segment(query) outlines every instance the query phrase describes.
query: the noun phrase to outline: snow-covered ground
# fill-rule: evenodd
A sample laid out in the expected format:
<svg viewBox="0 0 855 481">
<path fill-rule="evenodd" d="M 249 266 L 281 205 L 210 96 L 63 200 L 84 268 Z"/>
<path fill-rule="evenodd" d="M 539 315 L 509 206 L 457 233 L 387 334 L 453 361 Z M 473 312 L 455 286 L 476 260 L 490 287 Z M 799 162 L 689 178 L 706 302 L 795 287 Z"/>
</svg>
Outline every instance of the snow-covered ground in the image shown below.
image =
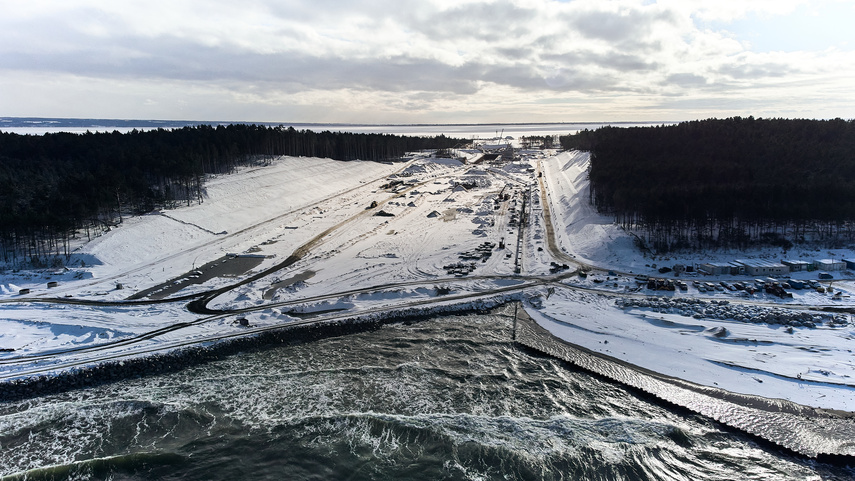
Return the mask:
<svg viewBox="0 0 855 481">
<path fill-rule="evenodd" d="M 737 392 L 787 399 L 806 405 L 855 411 L 855 366 L 851 352 L 855 328 L 848 314 L 818 316 L 810 323 L 793 323 L 786 319 L 807 319 L 783 308 L 854 307 L 852 297 L 835 299 L 812 290 L 794 291 L 794 299 L 722 290 L 703 293 L 691 284 L 686 291 L 655 293 L 636 284 L 634 274 L 658 274 L 653 266 L 751 258 L 781 260 L 781 251 L 721 252 L 650 258 L 635 248 L 631 237 L 588 205 L 587 153 L 573 152 L 550 155 L 523 151 L 522 160 L 499 164 L 473 164 L 480 156 L 471 151 L 466 161 L 418 156 L 405 163 L 342 162 L 312 158 L 279 158 L 271 165 L 247 168 L 235 174 L 207 179 L 205 202 L 128 219 L 113 230 L 78 246 L 68 269 L 3 273 L 0 285 L 0 380 L 58 370 L 117 356 L 134 356 L 297 321 L 309 315 L 332 317 L 428 305 L 437 302 L 469 303 L 481 296 L 510 296 L 523 292 L 532 318 L 565 340 L 654 371 Z M 225 313 L 206 316 L 189 312 L 184 301 L 144 304 L 125 300 L 135 294 L 153 300 L 220 290 L 207 306 Z M 821 251 L 791 249 L 786 258 L 855 257 L 850 250 Z M 572 275 L 577 263 L 596 267 L 586 278 Z M 855 290 L 850 282 L 837 279 L 833 288 L 848 295 Z M 519 240 L 519 215 L 525 202 L 529 220 Z M 702 278 L 707 283 L 726 279 Z"/>
<path fill-rule="evenodd" d="M 547 298 L 543 295 L 542 307 L 529 313 L 542 325 L 562 339 L 651 370 L 709 386 L 715 386 L 735 392 L 785 399 L 810 406 L 855 411 L 855 327 L 849 314 L 825 315 L 812 327 L 782 324 L 788 317 L 797 317 L 800 312 L 787 310 L 808 307 L 853 307 L 851 297 L 834 298 L 811 289 L 793 290 L 793 300 L 759 292 L 750 296 L 744 291 L 715 290 L 702 293 L 692 284 L 693 280 L 717 284 L 722 280 L 753 282 L 750 276 L 720 276 L 684 277 L 689 289 L 653 292 L 640 286 L 632 277 L 594 272 L 586 278 L 567 280 L 566 285 L 632 296 L 643 294 L 664 297 L 658 302 L 622 302 L 625 298 L 560 288 Z M 587 152 L 565 152 L 542 162 L 557 240 L 562 249 L 582 263 L 609 270 L 678 279 L 671 274 L 661 275 L 651 264 L 663 265 L 724 262 L 739 258 L 780 260 L 783 253 L 775 249 L 688 253 L 650 258 L 633 246 L 632 238 L 605 216 L 599 215 L 587 200 L 589 187 L 586 174 L 589 158 Z M 832 252 L 798 248 L 790 250 L 786 258 L 847 257 L 853 252 L 841 249 Z M 855 291 L 852 281 L 836 280 L 833 287 L 847 295 Z M 784 320 L 757 322 L 765 311 Z M 793 277 L 816 278 L 816 273 L 804 272 Z"/>
<path fill-rule="evenodd" d="M 0 377 L 7 378 L 123 355 L 136 355 L 298 320 L 304 313 L 354 313 L 434 302 L 438 296 L 469 303 L 472 296 L 505 292 L 534 281 L 514 277 L 514 258 L 505 255 L 511 248 L 497 249 L 501 237 L 510 245 L 516 245 L 517 230 L 508 226 L 509 211 L 522 201 L 520 185 L 530 175 L 528 162 L 492 167 L 469 165 L 458 160 L 417 157 L 406 163 L 343 162 L 313 158 L 281 158 L 269 166 L 247 168 L 235 174 L 207 179 L 205 202 L 124 220 L 118 227 L 78 247 L 67 269 L 15 272 L 8 270 L 0 278 L 4 290 L 0 294 Z M 234 285 L 271 268 L 270 273 L 214 297 L 207 307 L 226 310 L 243 309 L 239 314 L 204 317 L 187 311 L 187 301 L 147 304 L 125 300 L 136 294 L 155 291 L 151 299 L 181 297 Z M 505 202 L 494 202 L 503 190 L 510 195 Z M 275 269 L 296 253 L 297 261 Z M 248 319 L 250 330 L 238 323 L 238 318 Z M 58 282 L 58 286 L 48 289 L 47 282 Z"/>
</svg>

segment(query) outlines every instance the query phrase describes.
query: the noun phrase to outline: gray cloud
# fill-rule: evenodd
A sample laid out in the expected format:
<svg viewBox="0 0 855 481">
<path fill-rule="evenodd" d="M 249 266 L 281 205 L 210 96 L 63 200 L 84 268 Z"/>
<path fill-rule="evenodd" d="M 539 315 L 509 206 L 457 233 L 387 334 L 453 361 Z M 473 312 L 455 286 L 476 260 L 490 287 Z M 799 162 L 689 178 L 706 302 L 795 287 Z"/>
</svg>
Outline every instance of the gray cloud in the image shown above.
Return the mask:
<svg viewBox="0 0 855 481">
<path fill-rule="evenodd" d="M 117 59 L 102 50 L 86 50 L 69 54 L 46 54 L 36 57 L 18 54 L 7 57 L 7 68 L 24 68 L 47 71 L 58 71 L 93 77 L 168 79 L 200 82 L 230 80 L 272 84 L 291 91 L 350 88 L 398 92 L 410 90 L 427 90 L 471 94 L 477 91 L 473 80 L 490 74 L 482 66 L 454 67 L 434 60 L 404 57 L 385 59 L 349 59 L 316 57 L 298 53 L 263 54 L 198 46 L 179 48 L 170 47 L 175 43 L 167 39 L 160 39 L 152 44 L 146 55 Z"/>
<path fill-rule="evenodd" d="M 169 79 L 188 81 L 238 80 L 268 83 L 286 91 L 351 88 L 399 92 L 412 90 L 476 94 L 478 82 L 488 82 L 528 90 L 549 88 L 559 84 L 562 89 L 590 90 L 602 88 L 615 83 L 584 74 L 585 67 L 595 65 L 620 71 L 652 68 L 640 58 L 613 52 L 600 56 L 589 53 L 582 54 L 546 55 L 546 60 L 561 65 L 561 74 L 555 78 L 552 86 L 544 80 L 536 53 L 530 48 L 521 47 L 515 51 L 503 51 L 506 62 L 500 64 L 471 61 L 459 66 L 449 65 L 439 60 L 402 55 L 386 58 L 347 58 L 312 55 L 306 52 L 261 53 L 244 50 L 231 45 L 205 46 L 176 37 L 127 37 L 105 45 L 90 42 L 72 51 L 33 53 L 13 52 L 5 55 L 5 68 L 70 73 L 77 75 L 95 77 Z"/>
<path fill-rule="evenodd" d="M 599 75 L 593 74 L 581 68 L 574 69 L 560 69 L 551 73 L 551 75 L 545 77 L 544 81 L 552 90 L 561 91 L 579 91 L 589 93 L 601 92 L 613 89 L 617 87 L 617 82 L 613 76 L 607 75 Z"/>
<path fill-rule="evenodd" d="M 590 38 L 614 42 L 636 41 L 646 38 L 657 24 L 663 23 L 676 27 L 677 19 L 671 11 L 660 11 L 632 8 L 620 12 L 604 11 L 593 11 L 585 12 L 575 15 L 568 19 L 570 24 L 581 33 Z"/>
<path fill-rule="evenodd" d="M 706 78 L 700 75 L 688 73 L 680 73 L 669 75 L 662 84 L 669 85 L 675 85 L 684 88 L 688 88 L 701 87 L 707 84 Z"/>
<path fill-rule="evenodd" d="M 697 28 L 688 10 L 647 2 L 597 2 L 593 1 L 518 3 L 508 0 L 469 2 L 449 7 L 425 2 L 325 0 L 257 0 L 239 5 L 222 0 L 201 3 L 152 0 L 151 10 L 142 9 L 139 2 L 80 5 L 70 0 L 54 11 L 29 9 L 18 15 L 14 3 L 0 20 L 0 72 L 10 78 L 79 78 L 106 84 L 142 86 L 140 96 L 155 94 L 161 84 L 234 94 L 235 102 L 287 102 L 292 95 L 306 102 L 325 100 L 325 91 L 345 103 L 348 95 L 363 96 L 353 101 L 361 106 L 367 97 L 399 110 L 426 110 L 454 99 L 467 113 L 483 110 L 483 97 L 516 104 L 513 95 L 533 99 L 545 97 L 579 103 L 582 95 L 612 103 L 627 98 L 634 106 L 641 95 L 653 98 L 687 95 L 739 94 L 745 87 L 807 88 L 834 65 L 821 56 L 759 56 L 721 33 Z M 45 83 L 51 95 L 60 96 L 56 84 Z M 836 80 L 828 84 L 841 92 Z M 311 110 L 302 104 L 296 111 Z"/>
<path fill-rule="evenodd" d="M 718 69 L 719 73 L 729 76 L 735 79 L 753 79 L 757 80 L 765 78 L 776 78 L 783 77 L 790 74 L 802 73 L 803 70 L 792 65 L 774 62 L 752 63 L 738 62 L 740 63 L 732 63 L 725 65 Z"/>
<path fill-rule="evenodd" d="M 420 15 L 411 16 L 406 14 L 395 19 L 407 24 L 410 29 L 420 32 L 430 38 L 440 39 L 449 38 L 474 39 L 487 42 L 495 42 L 504 38 L 517 38 L 525 36 L 531 33 L 533 27 L 528 23 L 536 17 L 536 11 L 506 3 L 497 2 L 489 4 L 484 3 L 466 4 L 446 10 L 430 12 Z"/>
<path fill-rule="evenodd" d="M 355 5 L 345 1 L 264 3 L 278 43 L 270 54 L 237 46 L 229 37 L 213 32 L 214 44 L 184 32 L 151 36 L 130 32 L 104 40 L 82 28 L 61 27 L 67 20 L 47 16 L 37 36 L 51 39 L 57 47 L 32 50 L 22 43 L 7 48 L 3 67 L 10 69 L 64 72 L 74 75 L 206 81 L 237 80 L 274 84 L 287 91 L 349 88 L 400 92 L 410 90 L 474 94 L 482 81 L 527 90 L 559 88 L 584 91 L 616 85 L 613 79 L 593 78 L 584 69 L 608 70 L 618 72 L 644 71 L 656 68 L 656 64 L 630 51 L 609 50 L 595 53 L 583 44 L 567 49 L 560 34 L 539 34 L 538 11 L 506 3 L 471 3 L 445 10 L 417 7 L 407 12 L 399 2 L 376 0 Z M 404 25 L 416 43 L 454 44 L 465 50 L 472 47 L 466 41 L 484 42 L 483 56 L 473 55 L 462 64 L 453 65 L 415 50 L 391 56 L 335 54 L 324 44 L 312 50 L 312 40 L 301 26 L 327 23 L 330 10 L 341 16 L 343 26 L 359 24 L 358 32 L 382 32 L 387 22 Z M 575 28 L 589 36 L 615 41 L 642 36 L 652 23 L 668 16 L 661 13 L 646 13 L 634 9 L 624 13 L 587 12 L 567 18 L 557 17 L 570 35 Z M 79 9 L 70 14 L 71 23 L 121 25 L 124 20 L 90 9 Z M 543 71 L 561 71 L 545 78 Z"/>
</svg>

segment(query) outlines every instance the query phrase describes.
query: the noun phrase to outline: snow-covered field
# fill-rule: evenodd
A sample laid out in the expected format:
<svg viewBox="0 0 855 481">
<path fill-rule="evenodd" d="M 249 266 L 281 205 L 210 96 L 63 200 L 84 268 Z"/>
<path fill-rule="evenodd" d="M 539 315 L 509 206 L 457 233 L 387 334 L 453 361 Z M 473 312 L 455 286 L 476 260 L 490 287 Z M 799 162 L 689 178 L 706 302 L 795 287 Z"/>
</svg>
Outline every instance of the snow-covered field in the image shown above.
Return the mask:
<svg viewBox="0 0 855 481">
<path fill-rule="evenodd" d="M 787 399 L 810 406 L 855 411 L 855 365 L 851 352 L 855 328 L 849 315 L 810 311 L 811 323 L 791 323 L 807 308 L 854 307 L 852 297 L 833 298 L 812 290 L 794 291 L 793 299 L 726 290 L 703 293 L 691 284 L 686 291 L 655 293 L 639 287 L 634 274 L 657 274 L 653 266 L 750 258 L 780 260 L 781 251 L 721 252 L 650 258 L 635 248 L 631 237 L 587 204 L 587 154 L 573 151 L 555 155 L 532 151 L 513 162 L 483 165 L 472 151 L 466 161 L 418 156 L 405 163 L 342 162 L 313 158 L 279 158 L 271 165 L 247 168 L 235 174 L 207 179 L 205 202 L 125 220 L 113 230 L 78 246 L 68 269 L 34 272 L 5 272 L 0 278 L 0 380 L 61 370 L 104 359 L 145 354 L 277 326 L 312 316 L 329 318 L 444 303 L 471 303 L 484 296 L 519 296 L 535 320 L 564 340 L 651 370 L 730 391 Z M 224 313 L 203 315 L 188 311 L 187 300 L 146 304 L 125 300 L 134 294 L 152 292 L 150 301 L 208 292 L 223 289 L 207 305 Z M 855 257 L 850 250 L 823 251 L 791 249 L 787 258 Z M 524 201 L 530 217 L 520 241 L 518 222 Z M 847 296 L 855 289 L 851 282 L 836 279 L 833 287 Z M 572 274 L 578 263 L 595 268 L 585 279 Z M 569 269 L 554 270 L 554 262 Z"/>
<path fill-rule="evenodd" d="M 661 302 L 622 302 L 625 298 L 561 288 L 542 302 L 542 308 L 529 312 L 538 322 L 562 339 L 661 373 L 736 392 L 789 400 L 810 406 L 855 411 L 855 327 L 849 314 L 825 314 L 810 327 L 790 326 L 783 322 L 798 315 L 804 307 L 853 307 L 851 297 L 834 298 L 811 289 L 793 290 L 793 300 L 758 292 L 750 296 L 743 291 L 716 290 L 702 293 L 691 283 L 696 277 L 686 278 L 688 290 L 654 292 L 640 288 L 633 278 L 594 271 L 588 278 L 567 280 L 566 285 L 628 295 L 643 294 L 663 296 Z M 781 261 L 781 250 L 701 252 L 650 258 L 633 246 L 632 238 L 605 216 L 599 215 L 588 202 L 587 153 L 571 151 L 541 162 L 560 248 L 579 261 L 603 269 L 675 279 L 673 274 L 660 274 L 650 265 L 666 265 L 729 261 L 740 257 Z M 852 251 L 840 250 L 790 249 L 786 258 L 851 257 Z M 750 276 L 703 276 L 700 281 L 718 284 L 720 280 L 754 282 Z M 855 290 L 851 281 L 835 280 L 834 287 L 846 295 Z M 816 278 L 816 273 L 804 272 L 793 277 Z M 765 311 L 771 314 L 765 322 L 757 322 Z"/>
</svg>

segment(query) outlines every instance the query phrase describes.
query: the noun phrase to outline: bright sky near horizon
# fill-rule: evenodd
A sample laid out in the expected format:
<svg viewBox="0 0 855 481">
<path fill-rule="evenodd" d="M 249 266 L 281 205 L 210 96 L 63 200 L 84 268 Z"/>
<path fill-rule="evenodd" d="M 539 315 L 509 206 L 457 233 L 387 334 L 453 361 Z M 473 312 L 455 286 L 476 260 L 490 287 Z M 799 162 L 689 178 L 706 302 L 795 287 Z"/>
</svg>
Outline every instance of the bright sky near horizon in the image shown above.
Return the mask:
<svg viewBox="0 0 855 481">
<path fill-rule="evenodd" d="M 803 118 L 855 118 L 855 0 L 495 0 L 366 0 L 253 0 L 249 1 L 197 0 L 0 0 L 0 116 L 12 116 L 361 123 L 461 123 L 682 120 L 735 116 Z"/>
</svg>

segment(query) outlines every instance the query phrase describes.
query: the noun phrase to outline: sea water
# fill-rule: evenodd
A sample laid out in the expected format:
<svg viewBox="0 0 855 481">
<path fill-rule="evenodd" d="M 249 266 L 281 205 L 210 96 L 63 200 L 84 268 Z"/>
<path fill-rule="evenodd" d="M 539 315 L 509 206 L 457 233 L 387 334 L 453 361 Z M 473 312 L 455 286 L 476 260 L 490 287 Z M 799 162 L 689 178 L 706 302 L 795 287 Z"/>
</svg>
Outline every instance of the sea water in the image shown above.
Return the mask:
<svg viewBox="0 0 855 481">
<path fill-rule="evenodd" d="M 512 341 L 512 309 L 507 313 L 444 316 L 424 321 L 389 325 L 375 330 L 308 343 L 276 346 L 234 355 L 172 373 L 136 378 L 91 388 L 25 400 L 0 403 L 0 476 L 12 479 L 154 479 L 197 480 L 272 479 L 556 480 L 675 479 L 697 480 L 778 479 L 852 479 L 855 470 L 818 463 L 781 452 L 700 416 L 675 410 L 547 356 L 524 349 Z"/>
</svg>

